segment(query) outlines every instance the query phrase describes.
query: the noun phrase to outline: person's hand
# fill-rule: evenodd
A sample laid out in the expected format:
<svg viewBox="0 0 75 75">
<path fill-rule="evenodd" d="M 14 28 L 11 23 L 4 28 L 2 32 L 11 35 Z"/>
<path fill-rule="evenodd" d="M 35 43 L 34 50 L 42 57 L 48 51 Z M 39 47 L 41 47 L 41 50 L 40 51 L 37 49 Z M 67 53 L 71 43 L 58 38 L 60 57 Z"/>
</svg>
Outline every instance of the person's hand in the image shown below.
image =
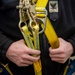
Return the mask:
<svg viewBox="0 0 75 75">
<path fill-rule="evenodd" d="M 6 56 L 7 58 L 18 66 L 28 66 L 32 64 L 34 64 L 32 63 L 40 59 L 40 51 L 38 50 L 34 50 L 30 48 L 29 48 L 25 45 L 24 40 L 21 40 L 17 41 L 11 44 L 6 53 Z M 34 55 L 38 55 L 36 57 L 32 56 Z"/>
<path fill-rule="evenodd" d="M 59 63 L 65 63 L 70 56 L 71 56 L 73 52 L 73 48 L 71 44 L 70 43 L 66 41 L 61 38 L 59 38 L 59 42 L 60 44 L 59 48 L 55 49 L 52 49 L 50 46 L 49 51 L 49 55 L 51 58 L 51 60 Z"/>
</svg>

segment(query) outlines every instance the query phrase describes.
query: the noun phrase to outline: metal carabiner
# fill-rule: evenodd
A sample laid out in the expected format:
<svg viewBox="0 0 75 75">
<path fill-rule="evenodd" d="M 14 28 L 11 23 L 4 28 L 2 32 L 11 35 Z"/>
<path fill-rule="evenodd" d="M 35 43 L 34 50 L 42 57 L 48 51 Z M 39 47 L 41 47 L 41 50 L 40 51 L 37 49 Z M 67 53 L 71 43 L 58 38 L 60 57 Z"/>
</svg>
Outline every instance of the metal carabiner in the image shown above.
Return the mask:
<svg viewBox="0 0 75 75">
<path fill-rule="evenodd" d="M 46 27 L 46 23 L 47 15 L 47 10 L 45 8 L 41 7 L 36 7 L 36 10 L 37 22 L 39 22 L 39 24 L 43 24 L 44 25 L 43 28 L 39 33 L 39 34 L 43 33 Z"/>
</svg>

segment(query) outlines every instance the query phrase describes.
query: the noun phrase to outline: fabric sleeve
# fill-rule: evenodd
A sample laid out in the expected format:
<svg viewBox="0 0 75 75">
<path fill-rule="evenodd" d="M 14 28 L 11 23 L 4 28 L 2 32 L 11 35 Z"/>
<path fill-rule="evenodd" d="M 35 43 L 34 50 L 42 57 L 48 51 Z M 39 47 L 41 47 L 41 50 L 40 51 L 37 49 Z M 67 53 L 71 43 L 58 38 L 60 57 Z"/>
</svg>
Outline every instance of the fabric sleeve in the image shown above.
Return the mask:
<svg viewBox="0 0 75 75">
<path fill-rule="evenodd" d="M 73 56 L 75 56 L 75 33 L 74 35 L 70 37 L 67 41 L 71 43 L 73 47 L 74 51 L 72 55 Z"/>
<path fill-rule="evenodd" d="M 2 34 L 1 30 L 0 32 L 0 54 L 5 57 L 6 53 L 6 52 L 9 47 L 13 42 L 13 41 L 9 39 L 9 38 Z"/>
</svg>

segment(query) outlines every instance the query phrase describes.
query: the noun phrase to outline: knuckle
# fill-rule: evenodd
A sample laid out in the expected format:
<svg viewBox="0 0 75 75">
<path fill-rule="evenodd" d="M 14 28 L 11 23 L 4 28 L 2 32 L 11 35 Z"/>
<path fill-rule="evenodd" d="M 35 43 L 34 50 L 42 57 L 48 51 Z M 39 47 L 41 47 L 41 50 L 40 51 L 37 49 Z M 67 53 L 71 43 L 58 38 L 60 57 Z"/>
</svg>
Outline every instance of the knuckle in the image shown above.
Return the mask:
<svg viewBox="0 0 75 75">
<path fill-rule="evenodd" d="M 29 64 L 32 65 L 34 63 L 32 62 Z"/>
<path fill-rule="evenodd" d="M 38 61 L 38 60 L 37 56 L 34 60 L 34 61 Z"/>
<path fill-rule="evenodd" d="M 61 53 L 64 53 L 64 51 L 65 50 L 61 49 Z"/>
<path fill-rule="evenodd" d="M 63 64 L 66 62 L 65 57 L 62 61 L 62 65 Z"/>
<path fill-rule="evenodd" d="M 23 65 L 21 65 L 23 62 L 23 60 L 21 60 L 17 62 L 17 66 L 21 67 Z"/>
<path fill-rule="evenodd" d="M 21 64 L 19 63 L 15 64 L 20 67 L 21 67 Z"/>
<path fill-rule="evenodd" d="M 64 58 L 66 57 L 64 53 L 61 58 L 64 59 L 66 59 Z"/>
<path fill-rule="evenodd" d="M 28 53 L 28 50 L 26 49 L 23 51 L 26 53 Z"/>
</svg>

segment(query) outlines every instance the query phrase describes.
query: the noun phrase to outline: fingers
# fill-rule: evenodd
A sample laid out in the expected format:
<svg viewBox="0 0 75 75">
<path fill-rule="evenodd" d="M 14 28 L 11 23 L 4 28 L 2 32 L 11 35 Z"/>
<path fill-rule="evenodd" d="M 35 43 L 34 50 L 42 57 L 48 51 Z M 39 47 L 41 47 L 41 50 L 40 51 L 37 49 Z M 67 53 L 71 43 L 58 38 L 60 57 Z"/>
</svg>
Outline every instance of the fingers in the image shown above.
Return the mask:
<svg viewBox="0 0 75 75">
<path fill-rule="evenodd" d="M 51 60 L 59 63 L 63 63 L 62 64 L 66 62 L 66 60 L 65 59 L 57 58 L 51 58 Z"/>
<path fill-rule="evenodd" d="M 37 50 L 29 48 L 26 46 L 24 52 L 25 53 L 32 55 L 40 55 L 41 51 L 40 53 L 40 50 Z"/>
<path fill-rule="evenodd" d="M 34 63 L 34 62 L 39 60 L 40 58 L 40 50 L 35 50 L 30 48 L 25 45 L 24 40 L 19 40 L 21 41 L 17 41 L 13 43 L 7 51 L 8 51 L 6 55 L 8 59 L 15 63 L 17 66 L 28 66 Z"/>
<path fill-rule="evenodd" d="M 21 67 L 26 66 L 28 66 L 34 63 L 32 61 L 24 60 L 26 61 L 22 60 L 22 62 L 18 62 L 17 65 L 17 66 Z"/>
<path fill-rule="evenodd" d="M 49 51 L 51 54 L 59 54 L 64 52 L 65 51 L 61 48 L 52 49 L 50 46 Z"/>
<path fill-rule="evenodd" d="M 66 60 L 66 56 L 63 50 L 55 49 L 51 49 L 50 47 L 49 52 L 50 52 L 49 55 L 51 58 L 51 60 L 59 63 L 65 63 L 67 59 Z"/>
<path fill-rule="evenodd" d="M 35 56 L 37 57 L 30 55 L 26 54 L 22 56 L 23 61 L 24 60 L 28 60 L 34 62 L 40 59 L 40 56 Z"/>
<path fill-rule="evenodd" d="M 22 54 L 24 55 L 20 56 L 20 58 L 18 62 L 16 60 L 16 64 L 19 66 L 28 66 L 32 64 L 40 59 L 40 56 L 35 56 L 37 57 L 27 54 Z"/>
<path fill-rule="evenodd" d="M 27 54 L 28 55 L 23 55 L 20 60 L 16 63 L 17 65 L 22 67 L 23 66 L 28 66 L 32 64 L 40 59 L 40 56 L 35 57 Z"/>
<path fill-rule="evenodd" d="M 64 59 L 65 55 L 63 54 L 50 54 L 50 57 L 53 58 L 59 58 Z"/>
</svg>

